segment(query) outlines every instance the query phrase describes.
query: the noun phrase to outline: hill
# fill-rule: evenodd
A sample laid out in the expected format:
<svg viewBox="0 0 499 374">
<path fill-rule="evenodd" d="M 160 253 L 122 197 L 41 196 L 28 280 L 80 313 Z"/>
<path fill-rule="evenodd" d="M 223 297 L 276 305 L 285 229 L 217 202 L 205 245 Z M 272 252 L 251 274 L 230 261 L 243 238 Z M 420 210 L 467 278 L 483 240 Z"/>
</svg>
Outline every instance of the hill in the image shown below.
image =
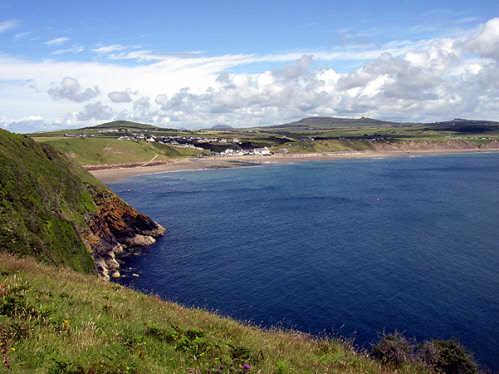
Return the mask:
<svg viewBox="0 0 499 374">
<path fill-rule="evenodd" d="M 173 159 L 238 151 L 249 153 L 256 148 L 268 147 L 271 153 L 282 154 L 353 152 L 364 152 L 414 150 L 498 148 L 499 144 L 499 122 L 457 119 L 445 122 L 421 124 L 392 122 L 363 117 L 358 119 L 326 117 L 309 117 L 291 123 L 267 127 L 240 129 L 228 129 L 186 131 L 162 129 L 147 125 L 124 121 L 116 121 L 84 129 L 46 133 L 33 134 L 35 141 L 48 142 L 83 166 L 90 167 L 108 167 L 137 166 L 147 163 L 168 163 Z"/>
<path fill-rule="evenodd" d="M 55 265 L 68 267 L 86 273 L 97 272 L 106 278 L 118 271 L 119 265 L 115 257 L 131 251 L 134 246 L 149 244 L 157 237 L 163 235 L 164 229 L 146 216 L 138 213 L 104 185 L 99 182 L 83 169 L 72 162 L 64 155 L 48 144 L 38 143 L 26 136 L 12 134 L 4 130 L 0 130 L 0 250 L 22 256 L 31 256 L 41 261 Z"/>
<path fill-rule="evenodd" d="M 120 129 L 118 128 L 129 129 L 153 130 L 164 129 L 150 125 L 134 122 L 122 120 L 118 120 L 116 121 L 108 122 L 103 124 L 82 128 L 85 129 Z"/>
<path fill-rule="evenodd" d="M 79 137 L 75 138 L 67 137 L 62 138 L 43 138 L 43 140 L 70 157 L 79 164 L 84 166 L 99 165 L 111 165 L 133 163 L 145 163 L 153 159 L 157 162 L 170 160 L 173 158 L 179 158 L 192 156 L 196 154 L 202 153 L 202 151 L 194 148 L 178 148 L 156 142 L 152 143 L 120 140 L 107 137 Z"/>
<path fill-rule="evenodd" d="M 278 125 L 270 126 L 270 128 L 279 128 L 290 129 L 295 128 L 299 129 L 308 128 L 312 128 L 321 129 L 337 127 L 363 127 L 370 126 L 368 127 L 377 126 L 399 126 L 403 125 L 402 123 L 385 121 L 363 117 L 356 119 L 345 118 L 327 117 L 308 117 L 295 122 Z"/>
<path fill-rule="evenodd" d="M 377 362 L 366 352 L 357 351 L 352 342 L 340 338 L 314 337 L 300 332 L 277 329 L 264 330 L 252 325 L 245 324 L 199 309 L 190 309 L 127 289 L 116 284 L 100 282 L 94 277 L 40 264 L 30 259 L 21 259 L 0 253 L 0 346 L 4 372 L 30 374 L 52 373 L 80 374 L 168 374 L 202 373 L 207 374 L 235 373 L 240 374 L 262 373 L 269 374 L 299 373 L 303 374 L 322 373 L 367 373 L 376 374 L 436 372 L 443 373 L 475 373 L 476 368 L 463 349 L 454 342 L 438 341 L 426 342 L 421 350 L 426 360 L 410 362 L 410 345 L 400 334 L 390 334 L 373 347 L 373 357 L 379 357 Z"/>
<path fill-rule="evenodd" d="M 218 125 L 214 126 L 210 129 L 215 130 L 222 131 L 229 130 L 229 131 L 233 129 L 233 127 L 228 125 Z"/>
</svg>

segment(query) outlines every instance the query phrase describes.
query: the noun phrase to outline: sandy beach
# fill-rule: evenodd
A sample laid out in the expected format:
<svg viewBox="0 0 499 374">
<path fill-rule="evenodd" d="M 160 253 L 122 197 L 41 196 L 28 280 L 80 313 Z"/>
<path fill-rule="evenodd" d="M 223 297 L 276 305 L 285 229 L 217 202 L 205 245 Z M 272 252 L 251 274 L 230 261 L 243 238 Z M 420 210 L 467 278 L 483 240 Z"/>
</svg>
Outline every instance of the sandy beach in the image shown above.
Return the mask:
<svg viewBox="0 0 499 374">
<path fill-rule="evenodd" d="M 325 153 L 291 154 L 285 155 L 255 156 L 212 156 L 200 158 L 190 158 L 176 159 L 153 165 L 129 167 L 101 166 L 99 170 L 90 170 L 90 173 L 103 182 L 110 182 L 119 179 L 137 175 L 163 172 L 217 168 L 253 166 L 266 163 L 289 162 L 321 160 L 364 158 L 405 157 L 424 155 L 441 154 L 476 153 L 499 152 L 499 149 L 483 149 L 475 148 L 473 149 L 452 149 L 430 150 L 392 151 L 337 152 Z"/>
</svg>

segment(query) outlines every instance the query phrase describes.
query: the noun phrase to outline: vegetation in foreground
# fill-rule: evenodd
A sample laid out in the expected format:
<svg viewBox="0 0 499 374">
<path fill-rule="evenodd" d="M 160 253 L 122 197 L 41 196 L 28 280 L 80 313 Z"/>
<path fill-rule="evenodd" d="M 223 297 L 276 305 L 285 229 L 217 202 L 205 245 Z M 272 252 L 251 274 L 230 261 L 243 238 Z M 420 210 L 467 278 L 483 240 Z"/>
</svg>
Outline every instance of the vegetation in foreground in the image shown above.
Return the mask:
<svg viewBox="0 0 499 374">
<path fill-rule="evenodd" d="M 20 259 L 11 255 L 0 253 L 0 350 L 4 372 L 17 373 L 219 373 L 416 373 L 428 372 L 451 373 L 476 373 L 476 366 L 461 347 L 446 347 L 453 342 L 426 342 L 419 351 L 426 354 L 412 357 L 408 343 L 397 335 L 395 340 L 386 335 L 373 349 L 374 360 L 367 352 L 357 352 L 351 343 L 340 339 L 317 338 L 299 332 L 276 329 L 266 330 L 234 321 L 200 309 L 190 309 L 110 283 L 101 282 L 97 277 L 41 264 L 30 258 Z"/>
</svg>

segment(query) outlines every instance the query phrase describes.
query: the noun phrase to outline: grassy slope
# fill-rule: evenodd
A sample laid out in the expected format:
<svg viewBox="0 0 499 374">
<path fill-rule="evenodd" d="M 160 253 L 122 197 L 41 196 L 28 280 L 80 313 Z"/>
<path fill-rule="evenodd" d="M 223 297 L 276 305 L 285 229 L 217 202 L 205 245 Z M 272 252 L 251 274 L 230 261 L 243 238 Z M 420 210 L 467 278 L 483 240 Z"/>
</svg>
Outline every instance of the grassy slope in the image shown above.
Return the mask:
<svg viewBox="0 0 499 374">
<path fill-rule="evenodd" d="M 76 165 L 71 165 L 65 157 L 50 146 L 36 143 L 28 137 L 12 134 L 0 129 L 0 250 L 24 256 L 33 256 L 43 261 L 53 264 L 60 264 L 84 272 L 92 272 L 94 268 L 93 261 L 77 231 L 85 226 L 84 214 L 96 210 L 92 197 L 85 187 L 82 179 L 90 177 Z"/>
<path fill-rule="evenodd" d="M 115 139 L 103 138 L 54 138 L 54 140 L 49 140 L 50 144 L 76 161 L 79 165 L 96 165 L 146 162 L 157 156 L 156 161 L 189 156 L 201 153 L 201 151 L 196 149 L 182 148 L 177 148 L 157 143 L 151 143 L 128 141 L 123 141 Z M 40 138 L 47 142 L 48 138 Z"/>
<path fill-rule="evenodd" d="M 342 123 L 312 123 L 306 122 L 322 120 L 318 118 L 306 119 L 304 124 L 298 123 L 278 126 L 249 129 L 238 129 L 219 131 L 208 130 L 196 131 L 180 131 L 156 128 L 146 125 L 120 122 L 71 131 L 78 134 L 83 130 L 94 137 L 80 138 L 61 137 L 64 131 L 40 134 L 34 134 L 36 141 L 47 142 L 76 160 L 81 165 L 97 165 L 147 162 L 154 157 L 156 161 L 192 156 L 203 152 L 197 149 L 172 147 L 164 144 L 116 140 L 117 134 L 98 134 L 99 127 L 135 130 L 161 136 L 210 137 L 229 139 L 229 143 L 211 145 L 211 151 L 224 151 L 227 147 L 238 148 L 238 146 L 230 143 L 233 138 L 238 138 L 244 148 L 269 146 L 273 152 L 287 152 L 293 153 L 357 151 L 374 150 L 376 145 L 369 141 L 373 134 L 380 134 L 389 138 L 382 141 L 387 144 L 410 142 L 440 142 L 445 149 L 445 142 L 452 140 L 463 143 L 465 147 L 469 145 L 478 146 L 499 139 L 499 127 L 498 123 L 478 124 L 439 124 L 400 126 L 393 126 L 388 122 L 366 119 L 360 124 L 358 120 L 338 119 Z M 316 138 L 313 143 L 302 139 Z"/>
<path fill-rule="evenodd" d="M 328 372 L 347 373 L 390 373 L 394 371 L 375 362 L 366 356 L 355 352 L 349 345 L 335 340 L 315 339 L 301 333 L 276 330 L 266 331 L 197 309 L 189 309 L 112 284 L 102 282 L 91 276 L 86 276 L 64 269 L 57 269 L 37 263 L 31 259 L 21 260 L 6 254 L 0 254 L 0 349 L 9 365 L 12 373 L 186 373 L 192 372 L 210 373 L 324 373 Z M 418 372 L 414 366 L 398 367 L 398 372 Z M 247 364 L 251 366 L 250 370 L 240 369 Z"/>
</svg>

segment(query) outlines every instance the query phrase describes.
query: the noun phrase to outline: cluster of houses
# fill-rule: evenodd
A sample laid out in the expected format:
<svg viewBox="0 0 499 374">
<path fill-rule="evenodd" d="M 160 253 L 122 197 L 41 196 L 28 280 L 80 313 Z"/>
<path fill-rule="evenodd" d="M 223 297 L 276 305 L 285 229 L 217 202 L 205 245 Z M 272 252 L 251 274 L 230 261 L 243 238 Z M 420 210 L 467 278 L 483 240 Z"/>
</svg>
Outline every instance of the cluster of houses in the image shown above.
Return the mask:
<svg viewBox="0 0 499 374">
<path fill-rule="evenodd" d="M 269 151 L 268 147 L 263 147 L 265 148 L 255 148 L 251 150 L 247 150 L 241 149 L 242 150 L 227 149 L 224 151 L 219 153 L 220 156 L 238 156 L 251 155 L 266 156 L 270 156 L 271 154 L 270 149 Z"/>
<path fill-rule="evenodd" d="M 386 135 L 382 134 L 375 133 L 377 134 L 362 134 L 362 136 L 370 138 L 369 139 L 369 141 L 374 142 L 372 141 L 387 140 L 392 138 Z"/>
<path fill-rule="evenodd" d="M 211 155 L 222 156 L 232 156 L 255 155 L 263 156 L 272 155 L 268 147 L 249 149 L 243 149 L 238 138 L 229 139 L 225 138 L 191 137 L 179 136 L 180 137 L 168 136 L 158 136 L 146 133 L 147 132 L 131 131 L 128 129 L 99 129 L 98 132 L 102 134 L 108 134 L 112 133 L 121 135 L 116 139 L 127 141 L 143 141 L 151 143 L 155 142 L 181 148 L 192 148 L 202 150 L 206 150 L 206 146 L 205 148 L 197 146 L 204 143 L 212 143 L 220 145 L 227 144 L 235 144 L 240 149 L 232 149 L 235 147 L 230 147 L 219 153 L 211 153 Z M 93 136 L 93 134 L 82 133 L 80 134 L 64 134 L 68 137 L 80 137 Z"/>
<path fill-rule="evenodd" d="M 192 148 L 201 150 L 205 150 L 204 148 L 195 146 L 196 144 L 209 143 L 226 144 L 230 143 L 239 144 L 240 142 L 238 138 L 229 139 L 225 138 L 217 139 L 219 138 L 195 137 L 163 137 L 152 135 L 146 135 L 142 133 L 126 135 L 117 138 L 121 140 L 144 141 L 149 142 L 156 142 L 180 148 Z M 212 155 L 225 156 L 241 156 L 249 154 L 252 155 L 260 155 L 262 156 L 271 155 L 271 153 L 267 146 L 263 148 L 255 148 L 250 150 L 244 149 L 237 149 L 227 148 L 226 150 L 219 153 L 212 153 Z"/>
</svg>

